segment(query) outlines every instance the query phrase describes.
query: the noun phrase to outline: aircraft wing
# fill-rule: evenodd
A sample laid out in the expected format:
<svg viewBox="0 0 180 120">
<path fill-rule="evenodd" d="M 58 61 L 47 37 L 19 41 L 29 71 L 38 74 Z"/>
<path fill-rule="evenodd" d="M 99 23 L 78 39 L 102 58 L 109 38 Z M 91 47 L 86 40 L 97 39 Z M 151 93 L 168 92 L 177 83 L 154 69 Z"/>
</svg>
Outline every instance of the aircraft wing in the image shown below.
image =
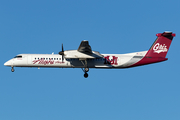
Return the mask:
<svg viewBox="0 0 180 120">
<path fill-rule="evenodd" d="M 73 51 L 69 51 L 65 52 L 66 56 L 65 54 L 65 58 L 72 58 L 87 59 L 93 59 L 105 57 L 98 52 L 94 51 L 92 51 L 90 44 L 89 46 L 89 42 L 84 40 L 85 41 L 82 41 L 78 49 L 78 50 Z"/>
</svg>

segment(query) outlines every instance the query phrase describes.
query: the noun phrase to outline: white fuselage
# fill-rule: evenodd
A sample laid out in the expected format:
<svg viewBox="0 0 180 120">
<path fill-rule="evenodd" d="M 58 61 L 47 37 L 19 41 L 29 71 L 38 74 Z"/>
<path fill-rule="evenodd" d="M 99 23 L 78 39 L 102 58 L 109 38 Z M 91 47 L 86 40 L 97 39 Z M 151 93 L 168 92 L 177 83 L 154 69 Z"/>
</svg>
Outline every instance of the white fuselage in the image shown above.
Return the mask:
<svg viewBox="0 0 180 120">
<path fill-rule="evenodd" d="M 168 51 L 171 43 L 175 34 L 171 32 L 165 32 L 156 34 L 157 38 L 153 44 L 148 51 L 136 52 L 125 54 L 100 54 L 100 53 L 96 51 L 92 51 L 91 46 L 90 46 L 88 41 L 86 40 L 81 41 L 81 43 L 77 50 L 70 50 L 64 51 L 63 44 L 62 45 L 62 51 L 59 52 L 59 54 L 20 54 L 18 55 L 14 58 L 6 62 L 6 63 L 3 65 L 12 67 L 10 71 L 14 72 L 14 67 L 46 67 L 67 68 L 81 68 L 84 72 L 84 77 L 87 78 L 88 76 L 87 72 L 89 71 L 89 68 L 102 68 L 106 69 L 119 68 L 128 68 L 138 66 L 155 63 L 165 61 L 169 59 L 166 56 Z"/>
<path fill-rule="evenodd" d="M 19 57 L 16 57 L 8 61 L 4 64 L 5 66 L 18 67 L 48 67 L 67 68 L 84 68 L 85 62 L 87 62 L 87 66 L 85 67 L 92 68 L 125 68 L 130 66 L 136 63 L 142 59 L 145 55 L 147 52 L 148 51 L 145 51 L 141 52 L 137 52 L 125 54 L 101 54 L 105 57 L 104 58 L 92 59 L 80 60 L 77 58 L 64 58 L 62 61 L 62 56 L 57 54 L 22 54 L 16 55 Z"/>
</svg>

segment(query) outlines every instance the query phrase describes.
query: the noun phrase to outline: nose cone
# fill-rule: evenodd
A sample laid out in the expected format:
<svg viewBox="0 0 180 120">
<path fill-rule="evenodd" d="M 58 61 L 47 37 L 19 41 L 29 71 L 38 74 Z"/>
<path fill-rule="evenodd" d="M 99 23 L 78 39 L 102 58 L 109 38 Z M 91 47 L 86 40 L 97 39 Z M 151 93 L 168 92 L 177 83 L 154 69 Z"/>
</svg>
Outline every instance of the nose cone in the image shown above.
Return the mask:
<svg viewBox="0 0 180 120">
<path fill-rule="evenodd" d="M 11 66 L 11 62 L 9 61 L 8 61 L 3 64 L 6 66 Z"/>
</svg>

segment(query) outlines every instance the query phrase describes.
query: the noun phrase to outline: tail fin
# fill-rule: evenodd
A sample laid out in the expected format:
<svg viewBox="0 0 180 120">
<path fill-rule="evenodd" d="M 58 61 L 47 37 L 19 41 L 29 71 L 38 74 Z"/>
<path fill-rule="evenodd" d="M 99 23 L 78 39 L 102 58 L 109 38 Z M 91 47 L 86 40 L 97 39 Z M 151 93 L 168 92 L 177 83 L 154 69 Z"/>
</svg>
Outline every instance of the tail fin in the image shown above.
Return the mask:
<svg viewBox="0 0 180 120">
<path fill-rule="evenodd" d="M 156 34 L 157 38 L 149 50 L 146 55 L 146 57 L 158 57 L 165 58 L 168 51 L 173 38 L 175 35 L 174 33 L 170 32 L 163 32 L 165 33 L 160 33 Z"/>
<path fill-rule="evenodd" d="M 159 62 L 161 62 L 167 60 L 167 58 L 165 58 L 168 51 L 173 38 L 174 36 L 175 38 L 175 34 L 171 32 L 166 32 L 162 33 L 156 34 L 157 38 L 149 50 L 146 54 L 141 60 L 134 64 L 129 67 L 133 67 L 143 65 Z"/>
</svg>

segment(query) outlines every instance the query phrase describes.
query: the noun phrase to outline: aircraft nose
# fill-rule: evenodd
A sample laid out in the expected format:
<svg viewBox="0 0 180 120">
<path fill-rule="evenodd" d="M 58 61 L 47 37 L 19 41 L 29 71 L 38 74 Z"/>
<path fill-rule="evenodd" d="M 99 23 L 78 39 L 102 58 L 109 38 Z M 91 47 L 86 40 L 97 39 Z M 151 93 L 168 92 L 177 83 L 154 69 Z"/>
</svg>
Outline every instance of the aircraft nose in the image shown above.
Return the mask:
<svg viewBox="0 0 180 120">
<path fill-rule="evenodd" d="M 8 61 L 4 63 L 4 66 L 11 66 L 11 62 L 9 61 Z"/>
</svg>

